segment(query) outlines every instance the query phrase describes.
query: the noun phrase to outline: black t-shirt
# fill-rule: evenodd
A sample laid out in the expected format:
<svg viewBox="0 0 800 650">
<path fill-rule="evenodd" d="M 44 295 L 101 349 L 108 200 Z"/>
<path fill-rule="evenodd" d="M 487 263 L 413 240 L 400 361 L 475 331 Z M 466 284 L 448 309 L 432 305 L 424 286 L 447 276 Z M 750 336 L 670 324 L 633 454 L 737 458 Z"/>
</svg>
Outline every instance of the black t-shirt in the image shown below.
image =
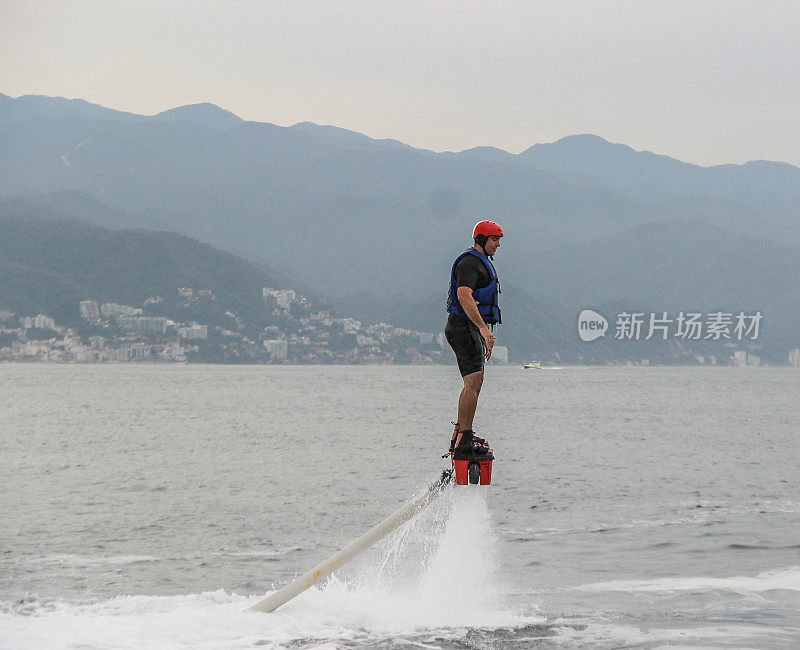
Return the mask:
<svg viewBox="0 0 800 650">
<path fill-rule="evenodd" d="M 458 287 L 466 286 L 472 290 L 487 287 L 492 279 L 485 264 L 477 257 L 471 254 L 466 254 L 458 263 L 455 268 L 455 275 Z"/>
</svg>

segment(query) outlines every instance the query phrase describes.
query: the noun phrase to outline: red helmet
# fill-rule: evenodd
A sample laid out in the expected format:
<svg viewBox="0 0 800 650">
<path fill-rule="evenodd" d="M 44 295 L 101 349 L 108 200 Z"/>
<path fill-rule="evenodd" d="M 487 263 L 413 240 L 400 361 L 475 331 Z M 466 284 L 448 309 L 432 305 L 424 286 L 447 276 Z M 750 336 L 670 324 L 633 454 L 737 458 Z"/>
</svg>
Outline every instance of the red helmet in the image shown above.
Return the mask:
<svg viewBox="0 0 800 650">
<path fill-rule="evenodd" d="M 487 237 L 492 236 L 503 237 L 503 230 L 498 224 L 492 221 L 484 220 L 475 224 L 473 232 L 473 239 L 477 238 L 480 234 Z"/>
</svg>

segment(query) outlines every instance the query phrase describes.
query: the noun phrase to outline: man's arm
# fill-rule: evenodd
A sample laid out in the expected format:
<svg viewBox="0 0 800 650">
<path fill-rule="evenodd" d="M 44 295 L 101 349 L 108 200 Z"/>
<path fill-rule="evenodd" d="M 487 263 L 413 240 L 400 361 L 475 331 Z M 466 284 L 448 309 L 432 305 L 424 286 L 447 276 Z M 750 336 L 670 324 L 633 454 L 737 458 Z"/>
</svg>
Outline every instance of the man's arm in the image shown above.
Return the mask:
<svg viewBox="0 0 800 650">
<path fill-rule="evenodd" d="M 467 286 L 459 286 L 457 289 L 457 297 L 462 308 L 471 321 L 477 326 L 480 333 L 485 342 L 486 348 L 485 358 L 489 361 L 495 339 L 493 334 L 488 327 L 481 316 L 477 305 L 472 295 L 472 289 Z"/>
</svg>

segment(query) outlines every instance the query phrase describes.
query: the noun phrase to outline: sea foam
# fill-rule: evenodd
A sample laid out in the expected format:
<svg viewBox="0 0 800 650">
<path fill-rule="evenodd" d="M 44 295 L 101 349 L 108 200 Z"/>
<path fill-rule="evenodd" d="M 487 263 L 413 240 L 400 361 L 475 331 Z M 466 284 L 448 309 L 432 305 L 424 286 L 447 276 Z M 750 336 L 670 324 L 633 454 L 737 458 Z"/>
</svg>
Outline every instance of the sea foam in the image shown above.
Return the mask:
<svg viewBox="0 0 800 650">
<path fill-rule="evenodd" d="M 264 595 L 248 598 L 220 590 L 180 596 L 124 596 L 85 605 L 63 602 L 5 604 L 0 611 L 0 643 L 3 647 L 48 648 L 86 647 L 91 648 L 204 648 L 279 647 L 289 643 L 315 639 L 315 643 L 362 642 L 401 636 L 461 638 L 471 629 L 513 628 L 533 624 L 543 620 L 513 612 L 503 601 L 503 592 L 497 578 L 496 539 L 483 487 L 447 488 L 442 497 L 353 566 L 268 615 L 246 610 Z"/>
</svg>

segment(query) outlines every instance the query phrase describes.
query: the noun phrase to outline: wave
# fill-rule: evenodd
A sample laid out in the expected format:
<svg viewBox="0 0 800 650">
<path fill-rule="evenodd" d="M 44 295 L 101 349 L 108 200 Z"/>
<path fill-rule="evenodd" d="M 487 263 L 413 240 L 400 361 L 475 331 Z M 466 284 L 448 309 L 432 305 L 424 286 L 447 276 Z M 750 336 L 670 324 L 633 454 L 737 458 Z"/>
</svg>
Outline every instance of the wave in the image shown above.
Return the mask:
<svg viewBox="0 0 800 650">
<path fill-rule="evenodd" d="M 585 591 L 655 592 L 696 591 L 721 590 L 742 593 L 762 592 L 776 590 L 800 591 L 800 565 L 760 573 L 754 577 L 740 576 L 716 578 L 710 577 L 683 577 L 633 581 L 612 581 L 588 584 L 576 588 Z"/>
<path fill-rule="evenodd" d="M 558 644 L 571 647 L 608 648 L 663 648 L 667 646 L 677 648 L 695 648 L 744 647 L 751 648 L 778 647 L 795 648 L 796 629 L 783 629 L 739 622 L 717 623 L 705 622 L 687 627 L 679 623 L 662 621 L 641 626 L 633 624 L 599 622 L 595 620 L 580 620 L 564 619 L 554 621 L 551 631 L 556 633 Z M 765 636 L 773 638 L 765 642 Z"/>
<path fill-rule="evenodd" d="M 7 558 L 0 558 L 0 564 L 24 564 L 32 566 L 55 567 L 82 567 L 100 565 L 123 565 L 179 559 L 194 560 L 215 557 L 230 557 L 258 559 L 280 558 L 304 550 L 297 546 L 271 549 L 244 551 L 224 551 L 186 555 L 178 558 L 174 557 L 161 557 L 150 555 L 126 555 L 104 556 L 92 556 L 76 554 L 51 554 L 42 556 Z"/>
<path fill-rule="evenodd" d="M 31 565 L 58 566 L 72 566 L 77 567 L 95 565 L 124 565 L 145 562 L 152 562 L 161 560 L 162 558 L 150 555 L 110 556 L 87 556 L 75 554 L 52 554 L 45 556 L 22 558 L 24 562 Z M 13 562 L 19 562 L 19 559 L 14 559 Z M 13 560 L 6 560 L 7 563 Z"/>
<path fill-rule="evenodd" d="M 689 502 L 680 504 L 679 508 L 687 513 L 683 515 L 673 515 L 662 518 L 642 519 L 602 523 L 595 526 L 572 528 L 530 528 L 519 529 L 504 526 L 503 531 L 516 542 L 526 542 L 549 537 L 616 532 L 617 531 L 701 524 L 725 524 L 727 515 L 738 515 L 756 513 L 762 514 L 766 513 L 789 514 L 800 513 L 800 504 L 791 500 L 748 505 L 721 504 L 708 502 L 704 503 Z M 673 506 L 665 506 L 665 510 L 671 510 Z"/>
</svg>

